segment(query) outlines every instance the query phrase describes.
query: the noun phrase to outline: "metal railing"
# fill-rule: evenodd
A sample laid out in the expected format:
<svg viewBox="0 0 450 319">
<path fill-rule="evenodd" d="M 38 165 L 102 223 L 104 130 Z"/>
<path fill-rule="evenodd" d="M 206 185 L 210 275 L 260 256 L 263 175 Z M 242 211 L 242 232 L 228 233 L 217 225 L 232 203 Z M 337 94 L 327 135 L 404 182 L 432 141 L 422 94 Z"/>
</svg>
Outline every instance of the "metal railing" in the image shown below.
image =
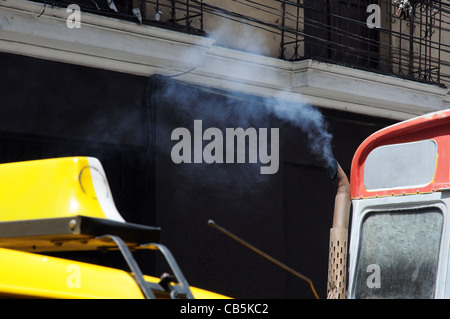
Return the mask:
<svg viewBox="0 0 450 319">
<path fill-rule="evenodd" d="M 193 1 L 187 0 L 177 1 L 179 0 L 31 0 L 44 3 L 45 5 L 66 7 L 72 4 L 78 4 L 82 12 L 87 12 L 130 21 L 142 24 L 155 26 L 193 34 L 205 35 L 203 28 L 203 21 L 202 0 L 197 0 L 191 5 Z"/>
<path fill-rule="evenodd" d="M 206 35 L 215 23 L 211 23 L 214 19 L 236 24 L 245 24 L 245 28 L 252 28 L 254 35 L 263 33 L 272 36 L 278 43 L 278 57 L 285 60 L 294 61 L 313 59 L 395 76 L 407 79 L 446 86 L 450 86 L 450 0 L 412 0 L 406 1 L 411 7 L 407 10 L 399 11 L 399 0 L 230 0 L 223 1 L 211 0 L 52 0 L 52 4 L 67 5 L 71 3 L 78 3 L 82 10 L 183 32 Z M 380 10 L 378 27 L 368 26 L 368 7 L 375 4 Z M 247 50 L 244 43 L 240 50 Z M 205 20 L 210 22 L 205 29 Z M 44 2 L 50 0 L 34 0 Z"/>
<path fill-rule="evenodd" d="M 212 10 L 205 10 L 251 26 L 280 37 L 280 59 L 292 61 L 311 59 L 342 65 L 395 76 L 411 80 L 446 86 L 450 86 L 450 1 L 426 0 L 411 0 L 407 2 L 411 5 L 411 10 L 402 10 L 398 0 L 267 0 L 263 1 L 247 0 L 230 0 L 250 9 L 245 12 L 255 12 L 252 15 L 216 7 Z M 379 26 L 369 26 L 370 5 L 376 5 L 379 10 Z M 209 9 L 211 7 L 205 0 L 204 7 Z M 264 15 L 264 19 L 259 16 Z"/>
<path fill-rule="evenodd" d="M 440 1 L 411 1 L 411 11 L 402 11 L 395 1 L 385 0 L 379 1 L 357 0 L 340 1 L 320 0 L 299 0 L 282 3 L 284 18 L 283 22 L 281 46 L 281 58 L 289 60 L 298 60 L 310 58 L 397 76 L 408 79 L 430 83 L 441 84 L 450 82 L 450 68 L 449 61 L 443 61 L 442 53 L 450 54 L 450 31 L 447 35 L 447 39 L 443 37 L 444 27 L 448 29 L 450 22 L 450 3 L 445 4 Z M 376 4 L 380 10 L 380 19 L 378 27 L 369 27 L 367 21 L 369 14 L 366 9 L 372 4 Z M 297 12 L 297 20 L 294 16 L 288 19 L 288 13 Z"/>
</svg>

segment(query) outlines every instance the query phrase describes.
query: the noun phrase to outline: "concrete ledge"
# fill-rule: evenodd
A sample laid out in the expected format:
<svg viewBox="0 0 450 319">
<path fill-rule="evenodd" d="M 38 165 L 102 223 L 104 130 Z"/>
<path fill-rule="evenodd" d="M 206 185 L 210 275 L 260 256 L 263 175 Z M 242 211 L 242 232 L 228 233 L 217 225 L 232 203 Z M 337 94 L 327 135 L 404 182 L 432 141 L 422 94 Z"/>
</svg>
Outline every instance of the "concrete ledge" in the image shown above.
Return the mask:
<svg viewBox="0 0 450 319">
<path fill-rule="evenodd" d="M 214 45 L 214 39 L 177 32 L 82 12 L 80 29 L 70 29 L 65 25 L 68 14 L 64 8 L 47 6 L 43 12 L 44 4 L 20 0 L 1 0 L 0 5 L 0 51 L 75 64 L 146 76 L 157 74 L 176 76 L 180 80 L 206 86 L 244 92 L 261 96 L 276 96 L 321 107 L 347 111 L 362 114 L 401 120 L 450 107 L 449 89 L 341 66 L 309 60 L 294 62 L 228 49 Z"/>
</svg>

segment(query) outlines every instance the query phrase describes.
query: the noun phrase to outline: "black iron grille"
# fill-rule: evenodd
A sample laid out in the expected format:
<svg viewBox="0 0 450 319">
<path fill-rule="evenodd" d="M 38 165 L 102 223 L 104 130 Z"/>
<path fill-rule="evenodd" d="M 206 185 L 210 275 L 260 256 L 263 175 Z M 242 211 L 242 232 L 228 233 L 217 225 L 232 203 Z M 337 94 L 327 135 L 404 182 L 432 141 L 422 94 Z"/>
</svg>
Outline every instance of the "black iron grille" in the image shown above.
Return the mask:
<svg viewBox="0 0 450 319">
<path fill-rule="evenodd" d="M 400 0 L 267 0 L 262 1 L 250 0 L 230 0 L 224 1 L 208 0 L 52 0 L 51 4 L 66 5 L 73 3 L 79 4 L 82 10 L 183 32 L 205 35 L 212 30 L 214 23 L 204 23 L 214 19 L 239 24 L 244 24 L 258 32 L 262 31 L 274 38 L 279 45 L 279 58 L 291 61 L 311 59 L 342 65 L 448 87 L 450 83 L 450 0 L 412 0 L 406 1 L 410 9 L 400 10 Z M 368 6 L 375 4 L 380 8 L 380 27 L 370 28 L 366 22 L 371 13 L 367 11 Z M 112 10 L 109 1 L 113 1 L 117 10 Z M 48 0 L 35 0 L 43 3 Z M 137 8 L 140 18 L 136 13 Z"/>
</svg>

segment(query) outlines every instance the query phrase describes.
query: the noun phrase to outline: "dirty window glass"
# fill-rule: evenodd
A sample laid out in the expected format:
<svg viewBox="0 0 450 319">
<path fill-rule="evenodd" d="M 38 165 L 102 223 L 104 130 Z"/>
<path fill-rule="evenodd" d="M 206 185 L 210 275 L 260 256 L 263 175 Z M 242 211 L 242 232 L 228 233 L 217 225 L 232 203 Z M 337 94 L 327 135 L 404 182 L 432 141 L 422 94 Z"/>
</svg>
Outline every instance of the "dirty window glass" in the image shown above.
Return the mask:
<svg viewBox="0 0 450 319">
<path fill-rule="evenodd" d="M 424 140 L 422 141 L 381 146 L 375 149 L 369 154 L 366 160 L 364 172 L 364 184 L 367 190 L 372 190 L 390 188 L 407 187 L 425 185 L 429 184 L 433 179 L 435 174 L 437 153 L 437 147 L 435 141 L 431 140 Z"/>
<path fill-rule="evenodd" d="M 367 215 L 362 224 L 355 282 L 355 298 L 402 298 L 407 299 L 412 298 L 416 299 L 433 298 L 436 279 L 440 244 L 443 221 L 442 212 L 437 208 L 432 208 L 386 212 L 378 212 Z"/>
</svg>

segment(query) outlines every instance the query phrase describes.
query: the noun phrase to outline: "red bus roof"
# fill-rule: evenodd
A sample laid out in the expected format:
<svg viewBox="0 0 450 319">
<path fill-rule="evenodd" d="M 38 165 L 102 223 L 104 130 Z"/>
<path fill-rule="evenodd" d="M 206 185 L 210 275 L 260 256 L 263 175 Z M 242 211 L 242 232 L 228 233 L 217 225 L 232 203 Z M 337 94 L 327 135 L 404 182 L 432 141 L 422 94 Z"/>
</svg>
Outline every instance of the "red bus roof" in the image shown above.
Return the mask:
<svg viewBox="0 0 450 319">
<path fill-rule="evenodd" d="M 432 192 L 444 188 L 450 187 L 450 109 L 428 114 L 395 124 L 378 131 L 367 138 L 358 148 L 353 158 L 351 170 L 351 194 L 352 198 L 361 198 L 402 195 Z M 364 181 L 364 171 L 367 158 L 372 151 L 381 146 L 419 141 L 424 140 L 432 140 L 436 142 L 437 146 L 437 155 L 435 175 L 433 179 L 429 184 L 418 187 L 403 188 L 381 189 L 370 191 L 366 189 Z"/>
</svg>

